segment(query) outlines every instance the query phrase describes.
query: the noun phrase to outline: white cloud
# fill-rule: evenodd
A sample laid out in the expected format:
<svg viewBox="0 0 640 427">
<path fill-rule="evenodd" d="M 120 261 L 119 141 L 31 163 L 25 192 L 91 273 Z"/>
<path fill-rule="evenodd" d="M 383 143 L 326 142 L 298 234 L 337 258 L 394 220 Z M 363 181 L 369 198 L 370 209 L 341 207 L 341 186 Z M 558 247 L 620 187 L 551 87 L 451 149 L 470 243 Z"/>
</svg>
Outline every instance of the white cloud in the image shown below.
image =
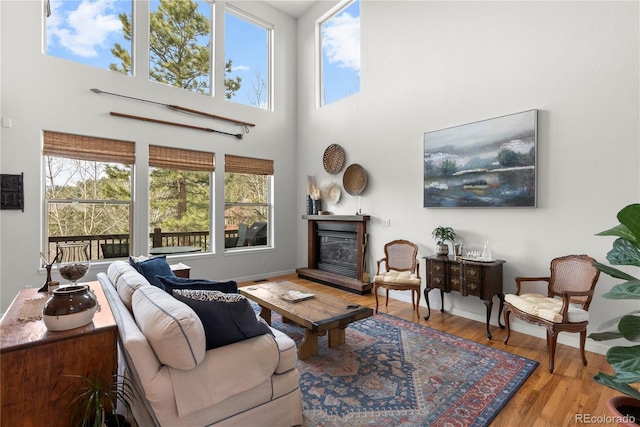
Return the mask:
<svg viewBox="0 0 640 427">
<path fill-rule="evenodd" d="M 360 71 L 360 21 L 359 17 L 354 17 L 345 12 L 337 16 L 326 23 L 323 29 L 323 46 L 329 62 L 344 68 L 350 68 L 358 72 Z"/>
<path fill-rule="evenodd" d="M 250 67 L 245 65 L 240 65 L 238 66 L 233 66 L 232 69 L 233 72 L 244 71 L 249 71 L 250 69 Z"/>
<path fill-rule="evenodd" d="M 95 48 L 104 46 L 114 32 L 122 32 L 122 25 L 114 8 L 115 0 L 84 0 L 80 2 L 62 1 L 52 1 L 52 14 L 48 19 L 48 31 L 49 43 L 56 41 L 64 48 L 81 57 L 94 57 L 98 54 Z"/>
</svg>

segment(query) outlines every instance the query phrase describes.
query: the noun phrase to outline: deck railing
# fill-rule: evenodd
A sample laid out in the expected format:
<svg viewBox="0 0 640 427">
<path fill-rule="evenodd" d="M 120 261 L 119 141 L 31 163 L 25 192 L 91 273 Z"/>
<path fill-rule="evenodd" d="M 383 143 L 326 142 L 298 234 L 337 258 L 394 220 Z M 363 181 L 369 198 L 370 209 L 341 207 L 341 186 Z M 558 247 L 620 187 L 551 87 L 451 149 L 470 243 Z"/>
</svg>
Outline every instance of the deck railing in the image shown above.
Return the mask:
<svg viewBox="0 0 640 427">
<path fill-rule="evenodd" d="M 48 247 L 51 260 L 57 250 L 57 243 L 88 242 L 89 260 L 96 260 L 110 258 L 127 257 L 129 254 L 130 238 L 130 234 L 106 234 L 102 235 L 50 236 L 48 240 Z M 149 245 L 151 248 L 162 247 L 185 246 L 199 246 L 203 252 L 210 250 L 209 231 L 181 232 L 163 232 L 157 227 L 153 232 L 149 234 Z M 230 230 L 225 230 L 225 240 L 230 237 L 237 237 L 237 230 L 232 229 Z"/>
</svg>

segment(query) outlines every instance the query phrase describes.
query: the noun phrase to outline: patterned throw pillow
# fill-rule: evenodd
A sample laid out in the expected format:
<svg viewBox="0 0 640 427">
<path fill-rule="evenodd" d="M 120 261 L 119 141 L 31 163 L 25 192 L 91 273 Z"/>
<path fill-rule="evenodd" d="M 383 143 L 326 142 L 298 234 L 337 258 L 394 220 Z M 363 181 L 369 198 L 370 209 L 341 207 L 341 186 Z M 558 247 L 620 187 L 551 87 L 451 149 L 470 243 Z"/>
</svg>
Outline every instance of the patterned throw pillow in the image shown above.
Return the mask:
<svg viewBox="0 0 640 427">
<path fill-rule="evenodd" d="M 171 294 L 174 289 L 208 290 L 220 291 L 226 293 L 237 293 L 238 289 L 237 282 L 232 280 L 228 281 L 216 281 L 204 279 L 195 279 L 172 276 L 159 276 L 157 277 L 163 285 L 165 290 L 166 291 Z"/>
<path fill-rule="evenodd" d="M 257 317 L 248 300 L 243 295 L 209 290 L 173 289 L 173 296 L 191 307 L 200 318 L 205 329 L 206 345 L 207 350 L 219 347 L 268 333 L 272 334 L 271 330 L 264 320 Z"/>
</svg>

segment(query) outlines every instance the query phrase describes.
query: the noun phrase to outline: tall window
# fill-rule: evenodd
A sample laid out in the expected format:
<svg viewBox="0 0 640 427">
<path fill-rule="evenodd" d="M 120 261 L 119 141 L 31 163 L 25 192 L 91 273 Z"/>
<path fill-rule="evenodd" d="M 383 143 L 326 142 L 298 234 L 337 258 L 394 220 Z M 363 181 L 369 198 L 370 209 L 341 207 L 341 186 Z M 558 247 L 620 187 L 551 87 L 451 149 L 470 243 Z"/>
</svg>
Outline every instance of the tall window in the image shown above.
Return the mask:
<svg viewBox="0 0 640 427">
<path fill-rule="evenodd" d="M 131 74 L 131 25 L 128 29 L 128 33 L 123 31 L 124 21 L 131 23 L 132 7 L 132 0 L 117 0 L 113 1 L 99 0 L 94 1 L 70 0 L 51 0 L 49 4 L 51 13 L 46 20 L 46 54 L 65 59 L 102 68 L 123 72 L 127 74 Z"/>
<path fill-rule="evenodd" d="M 204 94 L 211 94 L 212 28 L 212 3 L 204 0 L 152 0 L 150 4 L 150 35 L 149 40 L 150 80 Z"/>
<path fill-rule="evenodd" d="M 273 161 L 260 159 L 226 155 L 225 160 L 225 248 L 229 249 L 234 248 L 252 246 L 267 246 L 272 245 L 270 228 L 271 224 L 272 200 L 271 194 L 272 178 L 274 172 Z"/>
<path fill-rule="evenodd" d="M 151 253 L 162 253 L 161 247 L 182 247 L 185 252 L 210 251 L 211 219 L 211 181 L 214 168 L 214 153 L 203 152 L 151 145 L 149 149 L 150 182 L 149 197 L 149 211 L 150 239 Z M 169 254 L 178 253 L 182 250 L 176 248 L 174 252 L 164 252 Z"/>
<path fill-rule="evenodd" d="M 243 104 L 263 109 L 270 109 L 270 65 L 269 57 L 272 26 L 226 4 L 225 23 L 225 83 L 227 99 Z"/>
<path fill-rule="evenodd" d="M 51 261 L 55 256 L 57 244 L 61 242 L 88 242 L 90 255 L 92 260 L 128 255 L 131 241 L 131 214 L 132 210 L 131 179 L 135 148 L 134 143 L 130 142 L 50 132 L 44 132 L 45 217 L 47 221 L 44 238 L 43 251 Z"/>
<path fill-rule="evenodd" d="M 320 105 L 325 106 L 356 93 L 360 92 L 360 0 L 356 0 L 348 3 L 328 18 L 320 23 L 320 53 L 321 57 L 320 66 Z"/>
</svg>

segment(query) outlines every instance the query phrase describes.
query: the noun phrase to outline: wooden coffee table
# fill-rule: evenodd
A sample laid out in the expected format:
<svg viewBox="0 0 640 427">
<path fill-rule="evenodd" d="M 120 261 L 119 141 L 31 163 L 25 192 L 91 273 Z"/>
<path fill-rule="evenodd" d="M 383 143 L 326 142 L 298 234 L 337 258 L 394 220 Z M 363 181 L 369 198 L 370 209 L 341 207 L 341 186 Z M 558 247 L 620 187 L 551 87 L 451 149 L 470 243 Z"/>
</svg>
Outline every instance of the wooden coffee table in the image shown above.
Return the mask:
<svg viewBox="0 0 640 427">
<path fill-rule="evenodd" d="M 328 331 L 328 347 L 333 348 L 345 343 L 345 330 L 348 324 L 373 315 L 373 309 L 365 306 L 355 305 L 351 302 L 316 291 L 310 290 L 300 285 L 287 281 L 277 281 L 268 283 L 252 285 L 239 288 L 239 292 L 243 295 L 259 304 L 261 308 L 261 316 L 267 323 L 271 325 L 271 310 L 275 311 L 282 315 L 284 321 L 293 321 L 306 329 L 305 336 L 298 348 L 298 356 L 300 360 L 305 359 L 318 353 L 317 337 L 325 335 Z M 314 298 L 298 302 L 288 302 L 281 297 L 291 290 L 315 294 Z"/>
</svg>

